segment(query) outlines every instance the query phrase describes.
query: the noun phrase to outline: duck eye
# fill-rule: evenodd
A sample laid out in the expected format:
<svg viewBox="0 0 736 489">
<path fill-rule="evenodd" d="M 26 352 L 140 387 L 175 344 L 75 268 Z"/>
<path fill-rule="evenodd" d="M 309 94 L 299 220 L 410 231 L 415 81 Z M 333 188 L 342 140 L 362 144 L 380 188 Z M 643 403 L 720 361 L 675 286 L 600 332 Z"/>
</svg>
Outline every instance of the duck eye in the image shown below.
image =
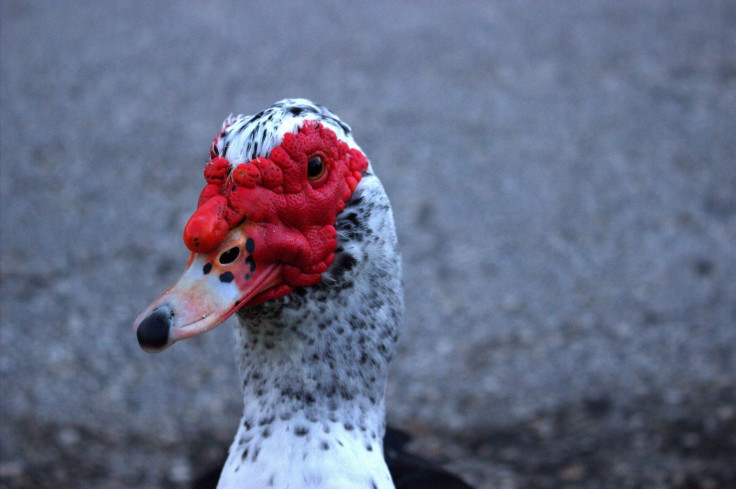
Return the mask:
<svg viewBox="0 0 736 489">
<path fill-rule="evenodd" d="M 308 159 L 307 172 L 309 180 L 313 181 L 318 179 L 324 174 L 325 170 L 325 164 L 322 157 L 318 155 L 314 155 Z"/>
<path fill-rule="evenodd" d="M 240 253 L 239 247 L 232 247 L 226 251 L 221 254 L 218 260 L 221 265 L 226 265 L 231 263 L 235 261 L 238 257 Z"/>
</svg>

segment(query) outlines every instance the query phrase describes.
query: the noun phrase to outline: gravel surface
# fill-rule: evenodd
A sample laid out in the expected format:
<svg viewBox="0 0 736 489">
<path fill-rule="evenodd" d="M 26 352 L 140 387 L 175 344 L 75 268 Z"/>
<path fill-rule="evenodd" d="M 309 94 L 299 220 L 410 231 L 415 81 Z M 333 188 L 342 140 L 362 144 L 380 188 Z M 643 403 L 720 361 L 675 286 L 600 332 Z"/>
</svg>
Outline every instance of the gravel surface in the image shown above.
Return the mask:
<svg viewBox="0 0 736 489">
<path fill-rule="evenodd" d="M 222 456 L 238 424 L 240 404 L 229 324 L 154 356 L 140 351 L 130 325 L 139 312 L 181 273 L 188 255 L 180 234 L 203 184 L 201 171 L 212 139 L 229 112 L 255 113 L 283 97 L 304 96 L 326 105 L 349 123 L 392 197 L 404 258 L 408 317 L 388 391 L 388 420 L 414 435 L 413 451 L 441 462 L 481 488 L 652 488 L 699 489 L 736 486 L 736 107 L 736 4 L 730 1 L 394 2 L 39 2 L 4 0 L 0 5 L 0 116 L 1 170 L 0 487 L 184 488 Z"/>
</svg>

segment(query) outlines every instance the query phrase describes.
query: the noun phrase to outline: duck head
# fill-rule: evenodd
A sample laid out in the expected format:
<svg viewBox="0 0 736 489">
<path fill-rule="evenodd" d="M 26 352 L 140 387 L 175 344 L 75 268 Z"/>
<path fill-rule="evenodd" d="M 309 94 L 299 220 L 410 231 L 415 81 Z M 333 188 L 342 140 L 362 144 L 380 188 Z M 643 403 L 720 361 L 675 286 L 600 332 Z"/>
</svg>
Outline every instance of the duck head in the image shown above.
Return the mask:
<svg viewBox="0 0 736 489">
<path fill-rule="evenodd" d="M 212 144 L 209 161 L 204 170 L 206 184 L 200 195 L 197 208 L 184 229 L 184 242 L 191 253 L 185 270 L 180 279 L 145 309 L 135 321 L 134 326 L 140 346 L 146 351 L 160 351 L 176 342 L 211 330 L 241 308 L 252 306 L 287 295 L 296 287 L 317 284 L 334 259 L 337 245 L 335 221 L 370 164 L 352 139 L 349 128 L 327 110 L 306 101 L 288 100 L 254 116 L 228 119 Z"/>
</svg>

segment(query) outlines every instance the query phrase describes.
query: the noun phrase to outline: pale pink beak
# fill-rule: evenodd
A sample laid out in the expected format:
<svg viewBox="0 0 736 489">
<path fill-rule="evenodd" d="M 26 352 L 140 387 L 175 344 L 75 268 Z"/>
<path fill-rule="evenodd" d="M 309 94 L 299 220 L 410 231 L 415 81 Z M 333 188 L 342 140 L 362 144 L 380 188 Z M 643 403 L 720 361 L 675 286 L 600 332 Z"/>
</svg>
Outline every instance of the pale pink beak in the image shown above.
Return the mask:
<svg viewBox="0 0 736 489">
<path fill-rule="evenodd" d="M 134 326 L 140 346 L 147 351 L 160 351 L 177 341 L 201 334 L 214 328 L 224 321 L 240 308 L 251 303 L 262 293 L 282 283 L 282 265 L 277 263 L 257 263 L 251 255 L 256 247 L 263 246 L 258 226 L 243 224 L 229 232 L 218 248 L 208 253 L 191 253 L 187 268 L 179 280 L 145 309 L 135 321 Z"/>
</svg>

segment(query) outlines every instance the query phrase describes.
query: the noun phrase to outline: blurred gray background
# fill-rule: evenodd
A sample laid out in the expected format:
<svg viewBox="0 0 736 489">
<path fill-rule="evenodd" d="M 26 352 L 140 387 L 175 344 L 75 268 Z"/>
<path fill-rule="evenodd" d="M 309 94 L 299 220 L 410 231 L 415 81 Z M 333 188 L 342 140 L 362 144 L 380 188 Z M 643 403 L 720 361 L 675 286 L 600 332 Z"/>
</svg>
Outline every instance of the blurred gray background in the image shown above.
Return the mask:
<svg viewBox="0 0 736 489">
<path fill-rule="evenodd" d="M 736 3 L 729 1 L 282 2 L 40 2 L 5 0 L 0 5 L 1 199 L 0 486 L 10 488 L 183 488 L 224 454 L 238 423 L 241 403 L 233 360 L 231 323 L 155 356 L 139 350 L 131 322 L 183 269 L 188 254 L 180 234 L 196 203 L 210 143 L 228 113 L 254 113 L 285 97 L 308 97 L 331 108 L 350 124 L 392 198 L 404 257 L 407 298 L 406 324 L 389 386 L 388 419 L 414 435 L 413 451 L 443 463 L 481 488 L 736 487 L 736 131 Z"/>
</svg>

